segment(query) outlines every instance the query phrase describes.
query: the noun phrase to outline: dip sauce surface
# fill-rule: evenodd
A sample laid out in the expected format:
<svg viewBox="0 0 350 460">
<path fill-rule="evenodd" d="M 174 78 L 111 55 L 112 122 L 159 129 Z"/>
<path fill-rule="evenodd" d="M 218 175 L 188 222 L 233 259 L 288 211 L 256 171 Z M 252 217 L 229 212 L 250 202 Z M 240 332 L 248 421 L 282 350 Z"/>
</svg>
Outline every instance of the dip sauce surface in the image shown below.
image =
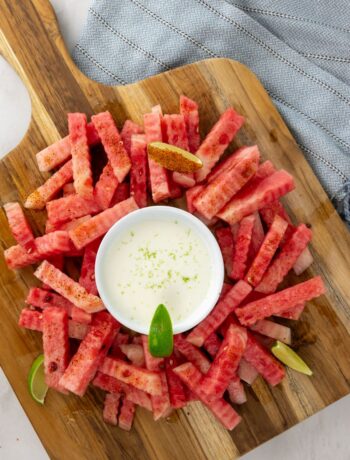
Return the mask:
<svg viewBox="0 0 350 460">
<path fill-rule="evenodd" d="M 165 304 L 174 323 L 190 316 L 201 304 L 207 295 L 213 270 L 205 241 L 194 230 L 177 220 L 164 221 L 159 220 L 141 222 L 132 226 L 112 244 L 106 256 L 103 272 L 104 280 L 108 297 L 114 307 L 116 312 L 120 311 L 124 317 L 143 326 L 149 327 L 155 310 L 160 303 Z"/>
</svg>

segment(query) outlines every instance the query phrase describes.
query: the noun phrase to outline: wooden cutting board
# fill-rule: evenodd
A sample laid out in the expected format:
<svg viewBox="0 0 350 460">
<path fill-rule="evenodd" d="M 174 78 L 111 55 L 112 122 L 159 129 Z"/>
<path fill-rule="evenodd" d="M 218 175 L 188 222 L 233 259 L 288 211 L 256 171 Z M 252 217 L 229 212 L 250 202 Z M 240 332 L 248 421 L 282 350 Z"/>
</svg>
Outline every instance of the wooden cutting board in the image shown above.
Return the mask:
<svg viewBox="0 0 350 460">
<path fill-rule="evenodd" d="M 231 459 L 250 450 L 349 393 L 350 371 L 350 271 L 349 266 L 350 236 L 264 89 L 254 74 L 241 64 L 227 59 L 213 59 L 186 66 L 125 87 L 107 87 L 89 80 L 73 64 L 65 48 L 52 10 L 46 0 L 2 0 L 0 6 L 0 51 L 17 71 L 30 92 L 32 104 L 32 122 L 22 142 L 0 164 L 0 192 L 1 204 L 14 200 L 24 201 L 27 195 L 45 179 L 46 175 L 39 172 L 35 160 L 35 153 L 67 133 L 66 112 L 83 111 L 89 115 L 104 110 L 110 110 L 120 126 L 127 117 L 141 123 L 142 115 L 159 102 L 166 113 L 177 111 L 179 94 L 184 94 L 198 101 L 200 108 L 201 131 L 204 135 L 226 107 L 232 106 L 245 116 L 246 121 L 232 147 L 257 143 L 265 159 L 271 159 L 278 168 L 285 168 L 295 176 L 297 188 L 287 198 L 286 205 L 293 218 L 310 224 L 314 233 L 312 248 L 315 264 L 300 278 L 305 279 L 320 273 L 327 284 L 328 294 L 309 304 L 299 323 L 292 326 L 295 340 L 300 346 L 300 353 L 312 367 L 314 375 L 310 378 L 291 371 L 283 383 L 276 388 L 270 387 L 259 379 L 248 391 L 248 403 L 239 408 L 243 421 L 233 433 L 224 430 L 201 405 L 196 403 L 174 415 L 170 420 L 154 423 L 150 414 L 139 409 L 133 429 L 129 434 L 102 422 L 103 393 L 92 388 L 83 399 L 49 392 L 44 408 L 40 406 L 29 397 L 26 379 L 31 362 L 42 350 L 41 335 L 20 329 L 16 322 L 29 286 L 35 282 L 30 268 L 15 273 L 7 270 L 1 250 L 0 264 L 0 364 L 51 458 L 64 459 L 160 459 L 164 460 Z M 0 235 L 2 249 L 14 244 L 2 209 L 0 215 Z M 43 230 L 43 213 L 27 212 L 37 234 Z"/>
</svg>

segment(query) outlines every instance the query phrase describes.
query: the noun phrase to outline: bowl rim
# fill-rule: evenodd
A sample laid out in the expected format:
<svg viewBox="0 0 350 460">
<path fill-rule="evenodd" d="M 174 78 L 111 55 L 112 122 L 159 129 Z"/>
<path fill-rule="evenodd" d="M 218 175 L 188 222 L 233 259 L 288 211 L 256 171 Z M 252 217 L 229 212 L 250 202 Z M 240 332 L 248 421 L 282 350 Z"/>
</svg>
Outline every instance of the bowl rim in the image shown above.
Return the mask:
<svg viewBox="0 0 350 460">
<path fill-rule="evenodd" d="M 186 331 L 194 327 L 207 317 L 214 307 L 221 293 L 224 280 L 224 264 L 221 251 L 217 241 L 215 237 L 208 227 L 198 218 L 185 210 L 170 206 L 156 205 L 138 209 L 128 214 L 115 223 L 108 231 L 103 238 L 98 250 L 95 263 L 95 278 L 98 291 L 101 298 L 106 308 L 115 319 L 124 326 L 132 330 L 142 334 L 148 335 L 149 328 L 124 317 L 111 302 L 104 287 L 103 276 L 103 270 L 104 258 L 110 246 L 119 236 L 125 232 L 130 225 L 155 218 L 163 218 L 165 221 L 168 215 L 170 220 L 176 218 L 196 229 L 205 241 L 213 264 L 210 287 L 206 296 L 198 307 L 187 317 L 180 321 L 173 321 L 173 333 L 178 334 Z"/>
</svg>

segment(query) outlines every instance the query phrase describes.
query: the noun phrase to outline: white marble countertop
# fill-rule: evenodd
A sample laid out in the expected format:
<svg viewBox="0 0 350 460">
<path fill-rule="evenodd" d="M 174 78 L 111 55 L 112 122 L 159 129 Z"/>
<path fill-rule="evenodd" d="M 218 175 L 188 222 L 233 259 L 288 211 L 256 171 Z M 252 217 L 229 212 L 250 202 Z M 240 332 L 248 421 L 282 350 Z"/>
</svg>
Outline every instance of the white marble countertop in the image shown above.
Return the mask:
<svg viewBox="0 0 350 460">
<path fill-rule="evenodd" d="M 244 460 L 320 460 L 350 460 L 349 428 L 350 424 L 350 395 L 300 424 L 261 446 L 245 456 Z M 48 458 L 44 449 L 9 385 L 3 373 L 0 368 L 0 459 L 13 460 L 26 460 L 30 459 L 43 460 Z M 0 57 L 0 158 L 17 145 L 23 136 L 29 123 L 31 111 L 29 98 L 26 90 L 16 74 L 4 60 Z M 90 0 L 52 0 L 53 7 L 56 11 L 63 35 L 70 50 L 76 41 L 86 16 L 87 8 Z"/>
</svg>

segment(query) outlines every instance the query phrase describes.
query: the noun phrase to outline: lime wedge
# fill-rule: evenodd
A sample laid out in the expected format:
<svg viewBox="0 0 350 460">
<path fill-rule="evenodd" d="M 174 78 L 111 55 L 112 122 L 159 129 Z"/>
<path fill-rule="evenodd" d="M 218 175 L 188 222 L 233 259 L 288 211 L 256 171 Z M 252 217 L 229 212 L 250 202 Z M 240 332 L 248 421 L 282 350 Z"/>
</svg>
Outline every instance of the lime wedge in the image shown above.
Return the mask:
<svg viewBox="0 0 350 460">
<path fill-rule="evenodd" d="M 308 366 L 300 357 L 297 353 L 288 346 L 280 341 L 276 341 L 276 343 L 272 346 L 271 350 L 274 355 L 283 363 L 289 367 L 301 373 L 311 376 L 312 372 Z"/>
<path fill-rule="evenodd" d="M 176 171 L 182 173 L 191 173 L 196 171 L 202 167 L 203 165 L 202 161 L 194 155 L 180 148 L 161 142 L 150 142 L 147 147 L 149 157 L 162 166 L 172 171 Z"/>
<path fill-rule="evenodd" d="M 42 354 L 36 358 L 32 364 L 28 377 L 28 383 L 29 391 L 34 400 L 40 404 L 44 404 L 45 397 L 48 390 L 48 387 L 45 382 L 44 365 L 44 355 Z"/>
<path fill-rule="evenodd" d="M 173 350 L 173 333 L 172 322 L 168 311 L 164 305 L 160 304 L 157 308 L 155 312 L 151 323 L 148 340 L 150 353 L 155 357 L 165 357 L 170 356 Z"/>
</svg>

